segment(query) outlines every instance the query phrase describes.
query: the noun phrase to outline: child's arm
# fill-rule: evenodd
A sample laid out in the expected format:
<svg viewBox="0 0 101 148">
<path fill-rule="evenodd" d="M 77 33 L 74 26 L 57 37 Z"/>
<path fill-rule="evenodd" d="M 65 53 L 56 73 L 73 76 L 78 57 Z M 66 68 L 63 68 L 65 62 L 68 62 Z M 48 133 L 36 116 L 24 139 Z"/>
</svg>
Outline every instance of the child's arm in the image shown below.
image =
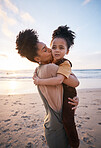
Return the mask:
<svg viewBox="0 0 101 148">
<path fill-rule="evenodd" d="M 64 80 L 65 76 L 61 75 L 62 74 L 57 74 L 57 76 L 55 77 L 44 79 L 40 79 L 40 78 L 36 76 L 37 77 L 33 77 L 34 81 L 34 84 L 39 85 L 57 85 L 61 84 Z"/>
<path fill-rule="evenodd" d="M 55 74 L 53 77 L 44 79 L 39 79 L 41 78 L 37 77 L 38 76 L 34 74 L 33 78 L 35 86 L 36 85 L 57 85 L 62 83 L 62 82 L 69 86 L 73 87 L 77 87 L 79 84 L 79 82 L 76 76 L 72 73 L 70 75 L 69 74 L 67 79 L 63 74 L 58 73 L 55 77 Z M 64 68 L 67 69 L 67 68 L 68 67 Z M 67 70 L 70 71 L 70 69 Z M 53 72 L 53 69 L 52 70 Z"/>
<path fill-rule="evenodd" d="M 71 73 L 69 77 L 70 78 L 65 78 L 63 82 L 64 83 L 69 86 L 73 87 L 77 87 L 79 84 L 79 82 L 76 76 L 72 73 Z"/>
<path fill-rule="evenodd" d="M 61 74 L 57 74 L 57 76 L 55 77 L 45 79 L 41 79 L 38 77 L 37 76 L 33 77 L 34 81 L 34 84 L 37 85 L 58 85 L 62 83 L 64 83 L 69 86 L 73 87 L 77 87 L 79 84 L 79 82 L 77 78 L 74 74 L 70 74 L 69 78 L 67 78 Z"/>
</svg>

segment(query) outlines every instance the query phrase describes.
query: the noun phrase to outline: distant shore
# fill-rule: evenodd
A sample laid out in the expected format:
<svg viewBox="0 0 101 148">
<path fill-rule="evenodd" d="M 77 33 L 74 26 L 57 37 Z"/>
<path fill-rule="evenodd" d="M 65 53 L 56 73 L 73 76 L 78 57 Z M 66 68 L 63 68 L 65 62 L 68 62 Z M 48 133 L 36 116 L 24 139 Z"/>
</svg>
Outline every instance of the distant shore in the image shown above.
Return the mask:
<svg viewBox="0 0 101 148">
<path fill-rule="evenodd" d="M 43 122 L 45 114 L 45 110 L 43 104 L 43 103 L 38 93 L 32 93 L 34 94 L 13 95 L 0 95 L 0 148 L 8 147 L 12 147 L 16 148 L 20 147 L 23 148 L 27 147 L 39 148 L 44 147 L 42 148 L 47 148 L 47 147 L 44 135 Z M 80 140 L 80 148 L 100 148 L 101 146 L 101 94 L 101 90 L 100 88 L 98 89 L 83 89 L 77 90 L 80 101 L 78 108 L 76 111 L 76 115 L 75 117 L 78 131 Z"/>
</svg>

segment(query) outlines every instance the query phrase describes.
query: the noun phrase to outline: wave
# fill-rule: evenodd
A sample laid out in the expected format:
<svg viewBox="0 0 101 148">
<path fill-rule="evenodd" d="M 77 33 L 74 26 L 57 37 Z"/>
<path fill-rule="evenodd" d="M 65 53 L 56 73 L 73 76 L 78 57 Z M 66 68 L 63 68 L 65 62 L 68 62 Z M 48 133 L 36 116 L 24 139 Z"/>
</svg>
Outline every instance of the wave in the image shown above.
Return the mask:
<svg viewBox="0 0 101 148">
<path fill-rule="evenodd" d="M 3 79 L 1 80 L 6 79 L 32 79 L 32 77 L 0 77 L 0 79 Z"/>
<path fill-rule="evenodd" d="M 31 80 L 33 75 L 33 70 L 26 70 L 12 71 L 5 71 L 7 70 L 3 71 L 1 69 L 0 74 L 0 80 L 14 80 L 12 79 L 21 80 Z M 101 79 L 101 69 L 74 69 L 73 72 L 77 77 L 79 79 Z"/>
<path fill-rule="evenodd" d="M 32 80 L 32 77 L 0 77 L 0 80 L 15 80 L 13 79 L 20 80 Z M 76 75 L 78 79 L 101 79 L 101 76 L 78 76 Z"/>
</svg>

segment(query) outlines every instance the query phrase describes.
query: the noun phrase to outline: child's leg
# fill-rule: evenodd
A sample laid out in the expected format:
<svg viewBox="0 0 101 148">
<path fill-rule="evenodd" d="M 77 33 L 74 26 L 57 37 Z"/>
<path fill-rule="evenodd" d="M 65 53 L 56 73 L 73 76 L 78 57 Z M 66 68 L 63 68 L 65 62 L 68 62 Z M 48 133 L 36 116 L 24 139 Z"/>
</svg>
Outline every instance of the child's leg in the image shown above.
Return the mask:
<svg viewBox="0 0 101 148">
<path fill-rule="evenodd" d="M 76 96 L 76 92 L 75 88 L 69 87 L 67 88 L 69 89 L 65 88 L 67 86 L 64 86 L 65 90 L 64 88 L 65 91 L 64 92 L 63 107 L 63 122 L 65 130 L 71 146 L 74 148 L 78 148 L 79 144 L 79 141 L 77 132 L 74 118 L 74 110 L 72 110 L 72 108 L 73 106 L 67 102 L 69 101 L 68 98 L 68 97 L 72 98 Z"/>
</svg>

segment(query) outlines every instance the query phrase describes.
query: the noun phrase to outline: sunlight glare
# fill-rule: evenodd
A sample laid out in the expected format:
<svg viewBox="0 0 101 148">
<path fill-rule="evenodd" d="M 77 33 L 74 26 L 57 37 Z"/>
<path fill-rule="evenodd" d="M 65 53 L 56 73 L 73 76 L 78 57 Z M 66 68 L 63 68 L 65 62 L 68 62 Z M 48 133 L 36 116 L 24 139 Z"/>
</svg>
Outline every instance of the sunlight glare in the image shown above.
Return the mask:
<svg viewBox="0 0 101 148">
<path fill-rule="evenodd" d="M 0 59 L 1 65 L 0 66 L 3 71 L 3 69 L 6 70 L 13 70 L 11 71 L 18 70 L 31 69 L 35 69 L 36 68 L 38 64 L 36 63 L 31 62 L 25 58 L 22 58 L 20 55 L 11 53 L 11 54 L 8 55 L 7 58 L 4 58 Z"/>
<path fill-rule="evenodd" d="M 9 89 L 13 91 L 17 88 L 17 84 L 16 81 L 10 81 L 9 84 Z"/>
</svg>

